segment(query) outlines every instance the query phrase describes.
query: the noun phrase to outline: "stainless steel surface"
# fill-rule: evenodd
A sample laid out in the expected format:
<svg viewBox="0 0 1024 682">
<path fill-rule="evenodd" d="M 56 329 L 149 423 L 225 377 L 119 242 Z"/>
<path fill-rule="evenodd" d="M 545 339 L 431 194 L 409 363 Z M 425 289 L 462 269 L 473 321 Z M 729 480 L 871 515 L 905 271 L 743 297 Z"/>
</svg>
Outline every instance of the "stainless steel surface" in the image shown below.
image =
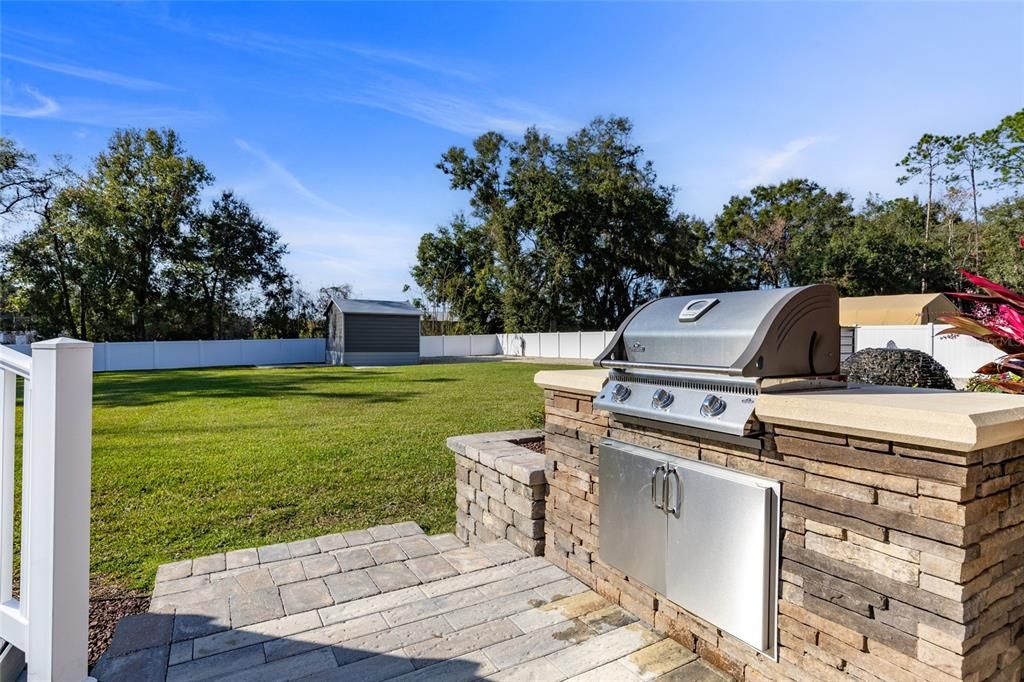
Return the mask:
<svg viewBox="0 0 1024 682">
<path fill-rule="evenodd" d="M 595 407 L 617 414 L 643 418 L 742 436 L 757 432 L 761 426 L 752 418 L 759 387 L 755 378 L 721 377 L 684 373 L 636 373 L 612 370 L 609 381 L 595 399 Z M 618 401 L 613 398 L 616 392 L 627 396 Z"/>
<path fill-rule="evenodd" d="M 699 299 L 694 299 L 684 305 L 678 316 L 678 322 L 691 322 L 697 319 L 719 302 L 719 298 L 701 298 Z"/>
<path fill-rule="evenodd" d="M 596 398 L 594 406 L 620 416 L 647 419 L 745 437 L 760 432 L 760 426 L 752 417 L 761 379 L 832 374 L 839 368 L 838 294 L 832 286 L 816 285 L 794 288 L 726 293 L 700 297 L 675 297 L 651 301 L 632 312 L 595 363 L 610 369 L 609 384 Z"/>
<path fill-rule="evenodd" d="M 708 394 L 703 401 L 699 410 L 701 415 L 708 418 L 720 416 L 724 412 L 728 405 L 726 401 L 720 397 L 713 394 Z"/>
<path fill-rule="evenodd" d="M 662 484 L 668 456 L 652 451 L 635 451 L 601 443 L 599 465 L 601 486 L 600 513 L 600 556 L 602 560 L 656 591 L 664 593 L 665 577 L 666 518 L 664 507 Z"/>
<path fill-rule="evenodd" d="M 599 447 L 601 559 L 681 606 L 770 656 L 777 655 L 777 606 L 780 487 L 779 482 L 606 439 Z M 660 503 L 657 494 L 659 479 L 662 489 Z"/>
<path fill-rule="evenodd" d="M 832 286 L 812 285 L 804 287 L 723 293 L 709 296 L 673 297 L 655 300 L 639 308 L 621 325 L 612 341 L 596 362 L 602 366 L 639 369 L 684 368 L 688 371 L 712 371 L 757 377 L 829 374 L 837 371 L 839 360 L 838 294 Z"/>
<path fill-rule="evenodd" d="M 667 544 L 666 597 L 762 652 L 771 646 L 773 623 L 769 613 L 774 609 L 772 568 L 775 555 L 772 545 L 773 505 L 778 496 L 778 484 L 703 463 L 683 460 L 670 465 L 670 475 L 681 477 L 681 503 L 678 518 L 668 517 Z"/>
<path fill-rule="evenodd" d="M 602 367 L 613 369 L 629 369 L 673 372 L 677 371 L 688 372 L 705 372 L 711 374 L 720 374 L 728 376 L 739 376 L 739 370 L 727 367 L 700 366 L 684 364 L 679 365 L 664 363 L 623 361 L 613 360 L 602 360 L 598 363 Z"/>
<path fill-rule="evenodd" d="M 674 401 L 674 395 L 669 391 L 663 388 L 658 388 L 653 392 L 651 400 L 651 406 L 663 410 L 668 409 Z"/>
<path fill-rule="evenodd" d="M 682 494 L 682 479 L 680 478 L 678 470 L 670 465 L 669 469 L 665 475 L 665 510 L 668 515 L 676 516 L 680 515 Z M 667 482 L 671 479 L 676 480 L 675 491 L 676 505 L 671 503 L 672 486 Z"/>
<path fill-rule="evenodd" d="M 611 396 L 613 400 L 620 403 L 625 401 L 629 396 L 632 390 L 624 384 L 618 383 L 611 390 Z"/>
<path fill-rule="evenodd" d="M 664 509 L 664 502 L 659 503 L 657 498 L 658 482 L 659 473 L 664 474 L 666 470 L 665 465 L 658 465 L 653 471 L 651 477 L 651 497 L 653 506 L 657 509 Z M 665 500 L 664 488 L 662 486 L 662 500 Z"/>
</svg>

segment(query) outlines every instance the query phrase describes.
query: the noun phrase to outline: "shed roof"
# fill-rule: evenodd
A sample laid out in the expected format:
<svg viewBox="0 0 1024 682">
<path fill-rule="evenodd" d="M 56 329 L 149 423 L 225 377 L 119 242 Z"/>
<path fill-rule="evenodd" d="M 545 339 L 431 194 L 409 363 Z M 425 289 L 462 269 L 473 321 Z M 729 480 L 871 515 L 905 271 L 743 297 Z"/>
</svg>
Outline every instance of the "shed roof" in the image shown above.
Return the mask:
<svg viewBox="0 0 1024 682">
<path fill-rule="evenodd" d="M 343 299 L 332 292 L 330 302 L 338 307 L 342 313 L 413 316 L 420 317 L 422 310 L 406 302 L 400 301 L 367 300 L 363 299 Z"/>
<path fill-rule="evenodd" d="M 939 314 L 957 312 L 957 307 L 945 294 L 927 293 L 880 296 L 854 297 L 841 298 L 839 302 L 840 326 L 873 325 L 913 325 L 937 322 Z"/>
</svg>

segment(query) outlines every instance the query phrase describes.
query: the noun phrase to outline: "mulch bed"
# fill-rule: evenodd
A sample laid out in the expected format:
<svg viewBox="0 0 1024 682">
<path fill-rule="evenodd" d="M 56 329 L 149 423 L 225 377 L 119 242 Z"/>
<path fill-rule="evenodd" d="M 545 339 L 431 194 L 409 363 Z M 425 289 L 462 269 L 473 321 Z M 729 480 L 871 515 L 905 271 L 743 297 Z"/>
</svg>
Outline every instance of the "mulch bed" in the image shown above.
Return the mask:
<svg viewBox="0 0 1024 682">
<path fill-rule="evenodd" d="M 541 454 L 545 453 L 545 442 L 542 438 L 541 440 L 536 440 L 521 442 L 514 442 L 519 446 Z"/>
<path fill-rule="evenodd" d="M 149 609 L 150 597 L 145 593 L 107 586 L 101 588 L 93 584 L 90 600 L 88 658 L 90 668 L 94 665 L 102 653 L 107 649 L 113 636 L 117 623 L 124 617 L 145 612 Z"/>
</svg>

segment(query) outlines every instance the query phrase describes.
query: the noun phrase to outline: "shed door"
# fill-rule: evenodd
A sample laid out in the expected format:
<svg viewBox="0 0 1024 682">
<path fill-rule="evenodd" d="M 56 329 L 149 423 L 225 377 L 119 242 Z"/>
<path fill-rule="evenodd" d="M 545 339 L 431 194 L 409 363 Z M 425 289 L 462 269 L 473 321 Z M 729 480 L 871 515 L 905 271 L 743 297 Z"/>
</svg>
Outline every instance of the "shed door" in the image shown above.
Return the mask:
<svg viewBox="0 0 1024 682">
<path fill-rule="evenodd" d="M 345 313 L 344 318 L 344 349 L 346 353 L 419 353 L 419 317 L 414 315 L 382 315 Z"/>
</svg>

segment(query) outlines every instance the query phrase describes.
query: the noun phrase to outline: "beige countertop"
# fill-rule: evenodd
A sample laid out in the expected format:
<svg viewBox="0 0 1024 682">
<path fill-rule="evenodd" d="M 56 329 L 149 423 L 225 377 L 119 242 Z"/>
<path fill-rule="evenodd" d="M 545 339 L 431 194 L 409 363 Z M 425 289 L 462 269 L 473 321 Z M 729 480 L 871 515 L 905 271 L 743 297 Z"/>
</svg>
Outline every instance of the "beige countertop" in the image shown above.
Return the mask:
<svg viewBox="0 0 1024 682">
<path fill-rule="evenodd" d="M 961 451 L 976 450 L 1024 438 L 1024 396 L 863 385 L 853 385 L 843 390 L 802 391 L 759 395 L 754 413 L 764 422 L 888 440 L 901 443 Z"/>
<path fill-rule="evenodd" d="M 907 444 L 961 451 L 976 450 L 1024 438 L 1024 396 L 858 385 L 851 385 L 848 389 L 799 391 L 765 394 L 758 396 L 755 413 L 763 422 L 886 440 Z M 607 378 L 607 371 L 600 369 L 580 370 L 547 370 L 536 373 L 535 383 L 543 388 L 597 396 Z"/>
<path fill-rule="evenodd" d="M 537 372 L 534 379 L 535 384 L 543 388 L 593 396 L 597 395 L 608 379 L 608 370 L 596 368 L 594 369 L 568 370 L 544 370 Z"/>
</svg>

